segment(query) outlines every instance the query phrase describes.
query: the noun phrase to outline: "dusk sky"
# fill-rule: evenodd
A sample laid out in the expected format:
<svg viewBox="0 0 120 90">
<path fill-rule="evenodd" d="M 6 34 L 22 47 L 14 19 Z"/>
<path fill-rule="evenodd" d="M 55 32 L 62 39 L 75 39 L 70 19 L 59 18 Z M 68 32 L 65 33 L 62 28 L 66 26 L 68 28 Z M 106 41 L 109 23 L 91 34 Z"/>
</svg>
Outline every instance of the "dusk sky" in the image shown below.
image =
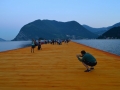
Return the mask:
<svg viewBox="0 0 120 90">
<path fill-rule="evenodd" d="M 39 19 L 43 20 L 44 19 L 62 21 L 60 22 L 65 22 L 74 20 L 81 24 L 81 25 L 85 24 L 92 27 L 97 28 L 110 26 L 116 23 L 120 22 L 120 0 L 0 0 L 0 38 L 2 38 L 6 40 L 11 40 L 16 37 L 20 30 L 24 25 L 36 20 Z"/>
</svg>

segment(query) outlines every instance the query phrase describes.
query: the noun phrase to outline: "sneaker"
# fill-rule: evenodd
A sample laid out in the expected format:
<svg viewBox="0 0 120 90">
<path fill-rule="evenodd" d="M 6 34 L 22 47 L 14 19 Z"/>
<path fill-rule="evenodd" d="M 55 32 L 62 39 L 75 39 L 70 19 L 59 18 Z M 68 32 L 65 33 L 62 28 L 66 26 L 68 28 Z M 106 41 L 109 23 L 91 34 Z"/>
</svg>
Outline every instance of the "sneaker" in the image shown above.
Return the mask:
<svg viewBox="0 0 120 90">
<path fill-rule="evenodd" d="M 90 70 L 88 69 L 83 72 L 90 72 Z"/>
<path fill-rule="evenodd" d="M 94 70 L 94 68 L 90 68 L 90 70 Z"/>
</svg>

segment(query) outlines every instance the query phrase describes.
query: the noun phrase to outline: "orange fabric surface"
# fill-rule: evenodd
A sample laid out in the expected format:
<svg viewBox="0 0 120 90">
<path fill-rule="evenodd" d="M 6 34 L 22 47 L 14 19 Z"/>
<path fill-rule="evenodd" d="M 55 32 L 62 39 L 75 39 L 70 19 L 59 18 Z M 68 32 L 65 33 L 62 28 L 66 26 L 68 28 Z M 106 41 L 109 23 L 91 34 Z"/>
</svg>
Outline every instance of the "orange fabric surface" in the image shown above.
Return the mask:
<svg viewBox="0 0 120 90">
<path fill-rule="evenodd" d="M 71 42 L 67 44 L 63 43 L 62 45 L 56 45 L 46 44 L 42 45 L 42 50 L 38 51 L 36 46 L 35 51 L 35 53 L 30 53 L 31 47 L 23 48 L 9 51 L 3 52 L 0 53 L 0 90 L 120 90 L 120 56 L 115 55 L 102 51 L 92 48 L 79 44 L 72 42 Z M 84 72 L 85 68 L 82 64 L 76 57 L 76 53 L 78 55 L 81 50 L 85 50 L 85 51 L 90 53 L 96 58 L 98 63 L 94 70 L 90 72 Z"/>
</svg>

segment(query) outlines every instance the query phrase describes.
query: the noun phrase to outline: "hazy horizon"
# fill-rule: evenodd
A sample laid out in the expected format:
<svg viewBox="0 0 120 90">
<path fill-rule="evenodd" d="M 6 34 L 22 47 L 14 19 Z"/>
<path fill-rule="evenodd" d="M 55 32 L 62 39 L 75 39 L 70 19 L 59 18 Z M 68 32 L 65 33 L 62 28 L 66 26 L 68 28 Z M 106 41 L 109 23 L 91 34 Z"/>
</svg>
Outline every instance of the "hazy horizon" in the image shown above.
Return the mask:
<svg viewBox="0 0 120 90">
<path fill-rule="evenodd" d="M 0 19 L 0 38 L 2 38 L 6 40 L 12 40 L 17 35 L 20 30 L 24 25 L 34 21 L 38 19 L 43 20 L 43 19 L 54 20 L 63 22 L 72 21 L 72 20 L 76 21 L 82 25 L 84 24 L 94 28 L 107 27 L 115 24 L 119 22 L 120 22 L 120 14 L 119 9 L 120 11 L 120 5 L 119 7 L 120 0 L 0 0 L 0 14 L 1 12 Z"/>
</svg>

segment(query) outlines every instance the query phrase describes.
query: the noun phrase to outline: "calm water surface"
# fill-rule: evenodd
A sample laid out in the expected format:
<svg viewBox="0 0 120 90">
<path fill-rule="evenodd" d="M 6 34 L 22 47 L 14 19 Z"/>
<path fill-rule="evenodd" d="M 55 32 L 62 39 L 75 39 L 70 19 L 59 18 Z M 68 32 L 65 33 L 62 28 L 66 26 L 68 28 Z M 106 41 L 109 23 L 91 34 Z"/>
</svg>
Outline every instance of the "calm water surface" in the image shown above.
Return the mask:
<svg viewBox="0 0 120 90">
<path fill-rule="evenodd" d="M 0 52 L 10 50 L 21 48 L 26 47 L 31 45 L 31 41 L 4 41 L 0 42 Z"/>
<path fill-rule="evenodd" d="M 106 39 L 102 40 L 104 39 L 99 40 L 96 39 L 92 40 L 72 40 L 72 41 L 82 44 L 95 48 L 105 51 L 111 53 L 115 54 L 120 56 L 120 39 Z"/>
</svg>

